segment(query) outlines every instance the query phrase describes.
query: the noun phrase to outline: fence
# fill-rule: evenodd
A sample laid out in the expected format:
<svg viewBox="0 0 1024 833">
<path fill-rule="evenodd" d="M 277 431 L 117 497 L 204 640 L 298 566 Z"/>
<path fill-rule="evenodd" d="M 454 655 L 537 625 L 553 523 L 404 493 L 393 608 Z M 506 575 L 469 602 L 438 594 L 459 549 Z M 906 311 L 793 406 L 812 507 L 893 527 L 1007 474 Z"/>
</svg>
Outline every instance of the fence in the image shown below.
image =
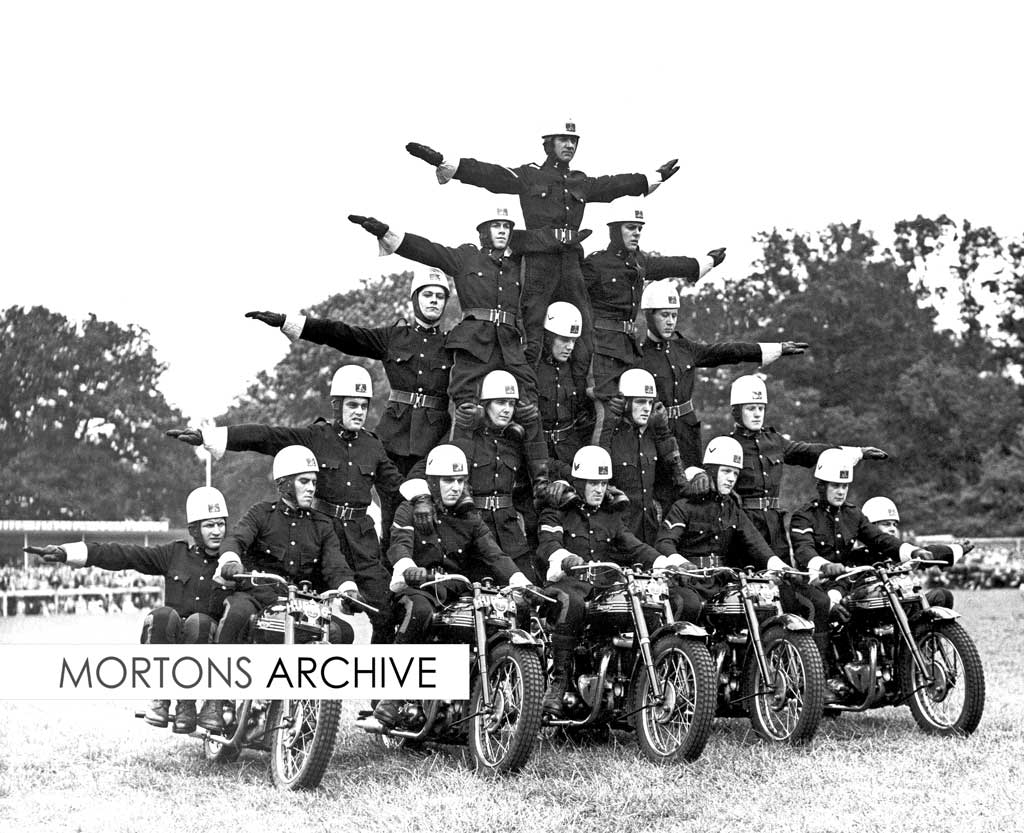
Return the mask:
<svg viewBox="0 0 1024 833">
<path fill-rule="evenodd" d="M 155 595 L 158 599 L 157 605 L 163 605 L 164 587 L 157 585 L 152 586 L 114 587 L 93 587 L 0 591 L 0 616 L 16 615 L 19 600 L 36 599 L 53 602 L 55 609 L 60 610 L 62 598 L 97 598 L 102 601 L 104 609 L 108 610 L 115 597 L 122 598 L 138 595 Z M 10 602 L 14 602 L 12 611 Z"/>
</svg>

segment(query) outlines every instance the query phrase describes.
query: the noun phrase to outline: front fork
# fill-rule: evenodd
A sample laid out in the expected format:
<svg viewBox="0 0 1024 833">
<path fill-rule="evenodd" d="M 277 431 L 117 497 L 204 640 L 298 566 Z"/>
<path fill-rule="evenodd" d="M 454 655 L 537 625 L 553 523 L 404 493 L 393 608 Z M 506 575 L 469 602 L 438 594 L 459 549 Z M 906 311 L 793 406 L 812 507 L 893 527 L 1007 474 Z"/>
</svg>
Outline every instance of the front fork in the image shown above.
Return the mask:
<svg viewBox="0 0 1024 833">
<path fill-rule="evenodd" d="M 772 680 L 762 641 L 760 626 L 748 586 L 746 575 L 741 572 L 738 576 L 740 587 L 740 594 L 747 623 L 750 642 L 753 649 L 761 677 L 766 685 L 771 685 Z"/>
<path fill-rule="evenodd" d="M 888 574 L 879 569 L 882 574 L 883 588 L 902 636 L 911 654 L 915 664 L 924 678 L 926 685 L 931 686 L 934 682 L 934 678 L 927 668 L 927 664 L 914 637 L 911 625 L 899 597 L 891 584 Z"/>
<path fill-rule="evenodd" d="M 659 702 L 663 700 L 664 694 L 661 681 L 655 671 L 650 636 L 645 617 L 640 594 L 636 587 L 634 577 L 627 573 L 626 578 L 627 591 L 631 603 L 633 616 L 639 641 L 639 648 L 649 681 L 653 699 Z"/>
<path fill-rule="evenodd" d="M 475 585 L 473 590 L 474 604 L 475 637 L 477 652 L 476 664 L 481 683 L 482 710 L 489 713 L 492 709 L 492 699 L 488 673 L 487 650 L 487 638 L 484 611 L 477 603 L 481 592 Z"/>
</svg>

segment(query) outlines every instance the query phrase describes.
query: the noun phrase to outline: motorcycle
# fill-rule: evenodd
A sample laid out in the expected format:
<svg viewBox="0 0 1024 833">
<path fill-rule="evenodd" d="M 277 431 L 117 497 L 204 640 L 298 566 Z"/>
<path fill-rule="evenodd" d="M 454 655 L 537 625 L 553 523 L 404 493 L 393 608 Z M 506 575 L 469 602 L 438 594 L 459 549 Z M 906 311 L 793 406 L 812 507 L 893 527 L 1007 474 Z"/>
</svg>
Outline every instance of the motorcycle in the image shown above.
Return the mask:
<svg viewBox="0 0 1024 833">
<path fill-rule="evenodd" d="M 704 603 L 700 621 L 708 633 L 708 647 L 717 676 L 717 716 L 722 717 L 748 716 L 755 731 L 761 738 L 772 742 L 807 743 L 816 733 L 822 715 L 825 681 L 819 652 L 813 640 L 813 623 L 803 618 L 782 610 L 778 586 L 770 570 L 759 574 L 752 570 L 736 571 L 729 568 L 708 568 L 696 571 L 672 571 L 683 580 L 723 576 L 736 577 Z M 777 575 L 787 581 L 787 571 Z"/>
<path fill-rule="evenodd" d="M 276 786 L 285 790 L 312 789 L 319 785 L 333 754 L 343 705 L 340 700 L 308 700 L 304 699 L 224 701 L 225 734 L 213 734 L 205 730 L 199 731 L 207 760 L 225 763 L 235 761 L 245 748 L 270 752 L 272 777 Z M 277 585 L 284 591 L 277 603 L 269 606 L 257 616 L 249 635 L 253 642 L 282 642 L 287 645 L 328 642 L 333 603 L 338 596 L 336 589 L 322 594 L 313 593 L 307 581 L 297 586 L 274 574 L 253 572 L 236 574 L 235 581 L 250 580 L 254 586 Z M 345 603 L 375 614 L 378 609 L 357 600 L 345 598 Z"/>
<path fill-rule="evenodd" d="M 430 635 L 431 642 L 470 644 L 470 699 L 466 701 L 437 700 L 405 701 L 399 710 L 398 723 L 392 728 L 383 727 L 368 710 L 360 712 L 356 726 L 379 737 L 386 747 L 414 747 L 425 742 L 467 744 L 478 771 L 489 773 L 516 772 L 525 765 L 533 750 L 541 724 L 544 677 L 540 648 L 532 636 L 517 626 L 517 607 L 511 588 L 498 589 L 489 579 L 476 583 L 459 574 L 434 573 L 434 578 L 420 585 L 420 590 L 440 584 L 461 586 L 467 591 L 445 605 L 436 613 Z"/>
<path fill-rule="evenodd" d="M 832 623 L 828 648 L 846 686 L 829 710 L 858 712 L 889 705 L 908 705 L 919 727 L 927 733 L 942 735 L 970 735 L 978 726 L 984 709 L 985 683 L 983 666 L 975 644 L 958 620 L 960 614 L 948 608 L 930 605 L 914 572 L 919 565 L 941 563 L 921 560 L 894 565 L 886 562 L 852 568 L 835 579 L 844 594 L 843 604 L 851 616 L 847 623 Z"/>
<path fill-rule="evenodd" d="M 570 572 L 581 573 L 599 589 L 587 603 L 583 633 L 573 658 L 573 667 L 563 706 L 563 717 L 548 719 L 548 725 L 573 733 L 601 726 L 636 730 L 639 748 L 650 761 L 660 764 L 696 760 L 701 755 L 710 734 L 714 712 L 715 694 L 713 663 L 705 645 L 707 632 L 693 623 L 672 621 L 666 580 L 609 562 L 594 562 L 570 568 Z M 648 619 L 655 625 L 652 633 Z"/>
</svg>

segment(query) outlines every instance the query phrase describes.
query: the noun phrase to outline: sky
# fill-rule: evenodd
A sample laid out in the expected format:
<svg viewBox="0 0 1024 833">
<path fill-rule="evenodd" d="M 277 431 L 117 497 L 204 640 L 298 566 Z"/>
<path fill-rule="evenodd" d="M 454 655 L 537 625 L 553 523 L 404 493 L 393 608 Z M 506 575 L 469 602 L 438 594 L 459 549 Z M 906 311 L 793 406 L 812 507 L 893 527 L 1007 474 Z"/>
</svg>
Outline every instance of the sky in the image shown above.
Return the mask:
<svg viewBox="0 0 1024 833">
<path fill-rule="evenodd" d="M 195 422 L 221 413 L 261 370 L 271 368 L 289 349 L 284 336 L 243 316 L 251 308 L 294 313 L 373 276 L 411 267 L 399 257 L 378 258 L 375 240 L 345 218 L 362 213 L 453 246 L 475 239 L 474 224 L 501 199 L 457 182 L 439 186 L 430 167 L 403 151 L 407 141 L 420 141 L 445 153 L 511 165 L 543 160 L 539 137 L 571 117 L 583 136 L 573 165 L 591 174 L 648 171 L 677 156 L 682 170 L 647 200 L 643 248 L 667 254 L 700 254 L 719 245 L 730 249 L 721 274 L 742 277 L 755 253 L 753 234 L 774 227 L 809 231 L 859 219 L 885 239 L 895 220 L 945 213 L 1012 237 L 1024 233 L 1024 168 L 1021 161 L 1019 35 L 1024 16 L 1010 4 L 873 3 L 625 4 L 475 3 L 51 2 L 0 3 L 0 307 L 42 305 L 76 319 L 89 315 L 146 328 L 166 370 L 160 389 Z M 583 225 L 597 230 L 589 251 L 601 245 L 610 206 L 589 207 Z"/>
</svg>

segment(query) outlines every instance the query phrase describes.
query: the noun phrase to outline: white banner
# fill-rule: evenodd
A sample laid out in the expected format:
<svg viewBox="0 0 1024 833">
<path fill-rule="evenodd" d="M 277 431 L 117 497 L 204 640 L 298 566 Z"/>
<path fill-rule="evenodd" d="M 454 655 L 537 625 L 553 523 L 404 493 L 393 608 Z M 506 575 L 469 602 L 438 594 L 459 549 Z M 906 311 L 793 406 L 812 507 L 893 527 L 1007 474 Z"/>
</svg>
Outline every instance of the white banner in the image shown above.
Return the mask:
<svg viewBox="0 0 1024 833">
<path fill-rule="evenodd" d="M 94 699 L 278 699 L 289 697 L 308 699 L 469 699 L 469 645 L 100 645 L 0 644 L 0 699 L 46 699 L 69 700 Z"/>
</svg>

